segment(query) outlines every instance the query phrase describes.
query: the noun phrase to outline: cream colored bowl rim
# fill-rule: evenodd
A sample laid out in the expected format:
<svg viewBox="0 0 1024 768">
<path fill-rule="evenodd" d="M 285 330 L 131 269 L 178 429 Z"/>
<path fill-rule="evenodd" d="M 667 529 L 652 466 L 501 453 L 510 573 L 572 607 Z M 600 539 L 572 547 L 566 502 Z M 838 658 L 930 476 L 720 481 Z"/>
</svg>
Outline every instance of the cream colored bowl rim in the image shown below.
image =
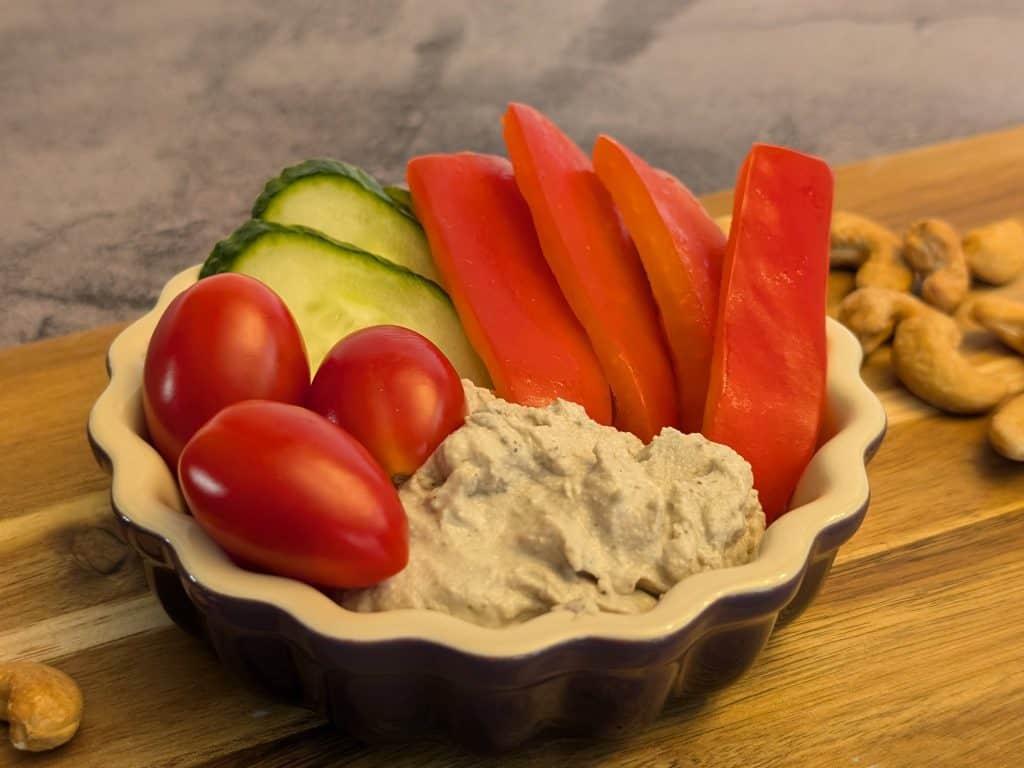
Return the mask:
<svg viewBox="0 0 1024 768">
<path fill-rule="evenodd" d="M 364 613 L 348 611 L 314 588 L 296 580 L 247 571 L 235 565 L 184 511 L 184 504 L 172 474 L 154 449 L 142 438 L 141 389 L 143 363 L 149 339 L 166 305 L 198 278 L 198 264 L 179 273 L 166 284 L 154 309 L 125 329 L 109 348 L 110 382 L 91 410 L 89 434 L 112 463 L 112 501 L 118 512 L 134 525 L 163 539 L 175 552 L 185 577 L 225 596 L 271 604 L 318 634 L 344 641 L 424 640 L 485 657 L 510 657 L 537 652 L 551 646 L 586 638 L 632 641 L 654 641 L 682 630 L 717 600 L 769 591 L 798 579 L 806 567 L 819 534 L 860 514 L 870 496 L 864 457 L 885 430 L 885 413 L 881 404 L 860 378 L 861 350 L 854 336 L 837 322 L 828 319 L 828 408 L 835 434 L 817 451 L 798 484 L 792 509 L 768 528 L 758 558 L 746 565 L 705 572 L 688 577 L 665 594 L 654 609 L 640 615 L 588 614 L 554 611 L 514 626 L 487 629 L 440 612 L 417 609 Z"/>
</svg>

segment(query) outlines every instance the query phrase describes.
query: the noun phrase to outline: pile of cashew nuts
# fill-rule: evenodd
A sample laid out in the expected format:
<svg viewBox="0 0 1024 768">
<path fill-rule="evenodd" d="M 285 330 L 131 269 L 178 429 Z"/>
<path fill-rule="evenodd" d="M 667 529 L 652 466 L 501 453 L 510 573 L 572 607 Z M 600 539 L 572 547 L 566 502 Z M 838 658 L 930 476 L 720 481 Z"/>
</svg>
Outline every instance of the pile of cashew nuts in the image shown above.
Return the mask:
<svg viewBox="0 0 1024 768">
<path fill-rule="evenodd" d="M 853 213 L 838 210 L 833 216 L 831 234 L 831 267 L 853 272 L 853 277 L 830 281 L 830 312 L 859 338 L 866 355 L 892 339 L 892 366 L 903 385 L 920 399 L 941 410 L 957 414 L 983 414 L 996 409 L 989 426 L 989 440 L 997 452 L 1012 460 L 1024 461 L 1024 393 L 1012 391 L 1007 381 L 979 372 L 959 350 L 964 327 L 990 332 L 1008 351 L 1024 355 L 1024 304 L 996 294 L 970 291 L 972 281 L 993 286 L 1009 284 L 1024 272 L 1024 226 L 1016 219 L 1001 220 L 970 231 L 962 236 L 947 222 L 932 217 L 913 223 L 902 237 L 877 222 Z"/>
<path fill-rule="evenodd" d="M 83 697 L 77 684 L 66 674 L 48 665 L 27 661 L 0 662 L 0 721 L 8 721 L 12 745 L 19 750 L 39 752 L 55 748 L 69 741 L 78 730 L 82 718 Z"/>
</svg>

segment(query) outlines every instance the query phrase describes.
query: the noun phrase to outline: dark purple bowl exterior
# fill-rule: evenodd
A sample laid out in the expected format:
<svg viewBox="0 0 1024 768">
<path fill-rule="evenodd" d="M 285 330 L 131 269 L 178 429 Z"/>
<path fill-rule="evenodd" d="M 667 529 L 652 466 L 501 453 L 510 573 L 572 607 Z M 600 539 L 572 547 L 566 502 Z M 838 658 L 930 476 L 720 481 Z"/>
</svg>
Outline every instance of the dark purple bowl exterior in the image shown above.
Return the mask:
<svg viewBox="0 0 1024 768">
<path fill-rule="evenodd" d="M 657 717 L 667 701 L 709 693 L 730 684 L 750 668 L 775 626 L 792 620 L 810 604 L 828 573 L 838 548 L 854 534 L 866 514 L 866 503 L 854 516 L 819 533 L 805 571 L 794 580 L 771 589 L 716 601 L 684 629 L 658 640 L 631 642 L 587 637 L 514 658 L 487 658 L 424 641 L 353 642 L 329 638 L 310 630 L 286 612 L 269 604 L 221 595 L 186 576 L 173 549 L 163 539 L 139 527 L 114 506 L 114 512 L 128 541 L 140 553 L 150 586 L 172 620 L 187 631 L 205 638 L 225 665 L 279 698 L 321 712 L 336 726 L 367 742 L 401 741 L 444 734 L 472 750 L 490 752 L 512 749 L 543 732 L 604 737 L 627 733 Z M 109 471 L 111 463 L 89 436 L 98 460 Z M 883 437 L 881 433 L 864 456 L 869 460 Z"/>
</svg>

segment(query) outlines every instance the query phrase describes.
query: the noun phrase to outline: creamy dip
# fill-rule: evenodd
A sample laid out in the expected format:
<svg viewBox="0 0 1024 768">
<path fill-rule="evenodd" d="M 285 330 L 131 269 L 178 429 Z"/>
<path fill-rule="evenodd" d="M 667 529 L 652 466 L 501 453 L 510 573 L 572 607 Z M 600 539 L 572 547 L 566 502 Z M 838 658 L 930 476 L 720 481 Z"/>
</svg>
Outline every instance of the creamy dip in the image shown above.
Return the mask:
<svg viewBox="0 0 1024 768">
<path fill-rule="evenodd" d="M 542 409 L 511 404 L 465 381 L 468 413 L 465 425 L 450 435 L 399 491 L 409 520 L 410 556 L 406 569 L 374 587 L 342 593 L 341 603 L 360 612 L 416 607 L 442 611 L 481 625 L 502 627 L 556 609 L 634 613 L 652 608 L 660 595 L 691 573 L 749 562 L 755 555 L 766 526 L 748 463 L 733 451 L 700 436 L 666 428 L 646 447 L 636 436 L 594 423 L 579 405 L 560 400 Z"/>
</svg>

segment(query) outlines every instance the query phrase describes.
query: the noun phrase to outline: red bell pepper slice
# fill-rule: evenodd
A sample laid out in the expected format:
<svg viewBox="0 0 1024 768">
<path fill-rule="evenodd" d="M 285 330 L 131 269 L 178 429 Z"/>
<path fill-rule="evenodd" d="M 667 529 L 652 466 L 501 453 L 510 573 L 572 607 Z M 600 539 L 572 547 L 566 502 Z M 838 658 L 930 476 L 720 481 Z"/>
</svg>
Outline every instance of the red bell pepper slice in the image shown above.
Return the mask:
<svg viewBox="0 0 1024 768">
<path fill-rule="evenodd" d="M 426 155 L 412 159 L 407 165 L 407 179 L 419 219 L 424 226 L 435 261 L 470 340 L 487 367 L 498 395 L 509 401 L 532 406 L 546 405 L 558 398 L 580 403 L 596 422 L 611 424 L 610 390 L 586 334 L 567 303 L 543 257 L 528 207 L 517 188 L 511 164 L 505 158 L 471 153 Z"/>
<path fill-rule="evenodd" d="M 655 298 L 672 359 L 678 388 L 681 428 L 688 432 L 700 431 L 707 396 L 722 266 L 727 238 L 693 194 L 675 177 L 656 169 L 611 137 L 600 135 L 594 145 L 593 162 L 598 176 L 611 195 L 637 248 Z"/>
<path fill-rule="evenodd" d="M 825 161 L 781 147 L 755 144 L 742 167 L 735 192 L 732 223 L 724 264 L 709 391 L 702 432 L 710 439 L 730 446 L 750 463 L 762 506 L 770 523 L 785 511 L 798 480 L 816 448 L 825 399 L 827 357 L 825 319 L 833 177 Z"/>
<path fill-rule="evenodd" d="M 546 260 L 562 291 L 588 335 L 614 396 L 615 425 L 648 441 L 664 427 L 679 424 L 674 377 L 656 308 L 642 266 L 608 193 L 600 183 L 586 154 L 550 120 L 531 107 L 512 103 L 504 117 L 504 137 L 519 188 L 530 209 Z"/>
</svg>

